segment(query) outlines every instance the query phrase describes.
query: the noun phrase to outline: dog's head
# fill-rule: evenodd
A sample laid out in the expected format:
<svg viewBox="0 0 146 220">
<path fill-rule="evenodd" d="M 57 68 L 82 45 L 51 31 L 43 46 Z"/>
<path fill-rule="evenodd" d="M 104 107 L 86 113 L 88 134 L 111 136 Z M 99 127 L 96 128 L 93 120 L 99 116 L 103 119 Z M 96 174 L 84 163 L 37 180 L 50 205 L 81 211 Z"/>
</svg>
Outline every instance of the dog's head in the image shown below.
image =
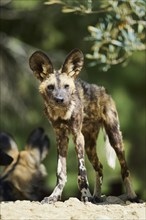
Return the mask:
<svg viewBox="0 0 146 220">
<path fill-rule="evenodd" d="M 2 196 L 0 196 L 0 200 L 17 200 L 17 199 L 21 200 L 23 199 L 38 200 L 44 196 L 43 191 L 46 193 L 46 191 L 44 183 L 47 173 L 45 166 L 41 162 L 46 156 L 48 152 L 50 146 L 50 142 L 48 137 L 45 133 L 43 128 L 37 128 L 31 132 L 29 136 L 26 144 L 24 150 L 18 152 L 17 146 L 15 142 L 11 136 L 5 133 L 0 134 L 1 151 L 8 155 L 9 154 L 13 161 L 8 165 L 4 169 L 0 176 L 0 180 L 2 184 L 1 193 L 2 191 Z M 2 155 L 2 160 L 4 159 L 3 154 L 0 154 L 0 158 Z"/>
<path fill-rule="evenodd" d="M 55 70 L 48 56 L 43 53 L 44 52 L 37 51 L 33 53 L 29 60 L 30 66 L 34 74 L 41 82 L 41 83 L 39 88 L 40 92 L 49 106 L 53 106 L 53 109 L 62 107 L 63 108 L 67 108 L 72 100 L 73 100 L 73 97 L 76 92 L 75 84 L 75 80 L 77 76 L 81 70 L 83 65 L 83 53 L 78 49 L 74 49 L 74 50 L 70 52 L 60 70 Z"/>
</svg>

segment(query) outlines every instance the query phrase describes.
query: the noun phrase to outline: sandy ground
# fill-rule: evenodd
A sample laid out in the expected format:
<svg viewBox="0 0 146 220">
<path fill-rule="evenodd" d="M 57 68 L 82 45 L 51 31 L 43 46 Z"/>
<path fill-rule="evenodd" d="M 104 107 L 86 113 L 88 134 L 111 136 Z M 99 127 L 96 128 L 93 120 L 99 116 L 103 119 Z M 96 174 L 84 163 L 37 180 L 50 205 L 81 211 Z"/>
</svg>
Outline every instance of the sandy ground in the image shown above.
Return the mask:
<svg viewBox="0 0 146 220">
<path fill-rule="evenodd" d="M 92 204 L 88 202 L 85 204 L 75 198 L 71 198 L 63 202 L 57 202 L 53 204 L 42 204 L 38 202 L 23 201 L 9 202 L 2 202 L 0 205 L 0 211 L 1 217 L 0 219 L 5 220 L 59 220 L 57 219 L 64 220 L 87 220 L 85 219 L 92 220 L 135 220 L 139 219 L 142 220 L 146 219 L 146 203 L 131 203 L 127 201 L 126 203 L 117 197 L 113 197 L 109 196 L 104 203 L 96 204 Z"/>
</svg>

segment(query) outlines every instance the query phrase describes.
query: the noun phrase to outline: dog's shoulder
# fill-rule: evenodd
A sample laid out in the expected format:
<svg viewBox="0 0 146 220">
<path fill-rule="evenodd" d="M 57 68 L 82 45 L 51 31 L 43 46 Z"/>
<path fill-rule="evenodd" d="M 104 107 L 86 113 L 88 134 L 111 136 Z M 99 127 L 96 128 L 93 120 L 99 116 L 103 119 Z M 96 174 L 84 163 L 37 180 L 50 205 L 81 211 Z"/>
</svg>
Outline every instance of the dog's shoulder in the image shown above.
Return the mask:
<svg viewBox="0 0 146 220">
<path fill-rule="evenodd" d="M 101 97 L 107 96 L 108 94 L 106 90 L 103 86 L 97 86 L 99 85 L 89 83 L 80 79 L 78 79 L 78 81 L 77 79 L 75 83 L 76 85 L 77 91 L 79 94 L 81 98 L 84 98 L 82 99 L 89 101 L 87 100 L 93 101 L 99 99 Z"/>
</svg>

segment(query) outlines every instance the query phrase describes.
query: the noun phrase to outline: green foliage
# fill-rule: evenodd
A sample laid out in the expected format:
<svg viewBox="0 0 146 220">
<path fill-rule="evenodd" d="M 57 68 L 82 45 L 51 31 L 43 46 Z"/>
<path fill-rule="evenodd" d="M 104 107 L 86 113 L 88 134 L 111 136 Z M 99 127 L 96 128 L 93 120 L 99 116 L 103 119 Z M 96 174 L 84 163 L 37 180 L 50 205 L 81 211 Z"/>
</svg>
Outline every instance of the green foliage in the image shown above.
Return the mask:
<svg viewBox="0 0 146 220">
<path fill-rule="evenodd" d="M 90 32 L 90 36 L 86 37 L 86 40 L 90 41 L 92 45 L 91 49 L 91 53 L 87 53 L 86 57 L 91 60 L 90 65 L 92 66 L 97 64 L 101 66 L 102 70 L 106 71 L 113 65 L 126 62 L 128 57 L 136 50 L 144 50 L 146 37 L 145 38 L 146 25 L 145 18 L 146 20 L 145 0 L 137 0 L 139 1 L 131 0 L 123 0 L 119 1 L 111 0 L 110 1 L 106 0 L 102 1 L 88 0 L 87 1 L 63 0 L 58 1 L 54 0 L 48 0 L 45 4 L 62 4 L 62 12 L 64 13 L 77 12 L 81 14 L 97 14 L 97 23 L 94 25 L 88 25 L 88 31 Z"/>
<path fill-rule="evenodd" d="M 38 3 L 41 1 L 39 0 L 34 0 L 36 1 L 32 0 L 27 1 L 25 0 L 20 0 L 22 1 L 18 0 L 13 0 L 12 3 L 13 7 L 20 10 L 29 10 L 33 9 L 33 8 L 38 6 Z"/>
<path fill-rule="evenodd" d="M 67 13 L 76 12 L 80 13 L 85 14 L 99 13 L 104 11 L 106 8 L 106 10 L 110 10 L 109 6 L 108 1 L 104 0 L 98 0 L 98 3 L 97 0 L 79 0 L 81 1 L 75 0 L 49 0 L 45 2 L 46 5 L 59 4 L 63 5 L 62 6 L 62 12 Z"/>
</svg>

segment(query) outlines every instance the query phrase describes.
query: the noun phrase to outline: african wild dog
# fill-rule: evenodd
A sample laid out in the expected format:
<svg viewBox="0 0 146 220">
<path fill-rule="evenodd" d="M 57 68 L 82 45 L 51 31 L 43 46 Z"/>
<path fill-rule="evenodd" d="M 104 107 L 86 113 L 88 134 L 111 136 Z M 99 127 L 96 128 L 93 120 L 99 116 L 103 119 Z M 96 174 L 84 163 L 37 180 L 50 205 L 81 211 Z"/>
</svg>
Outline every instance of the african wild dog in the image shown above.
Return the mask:
<svg viewBox="0 0 146 220">
<path fill-rule="evenodd" d="M 57 184 L 50 197 L 45 197 L 42 203 L 50 203 L 61 199 L 63 189 L 67 180 L 66 167 L 66 160 L 68 147 L 69 133 L 72 133 L 78 160 L 78 184 L 81 194 L 82 201 L 100 201 L 101 193 L 101 187 L 103 175 L 102 172 L 102 165 L 99 160 L 96 151 L 96 141 L 100 128 L 104 128 L 106 132 L 106 137 L 108 138 L 111 145 L 115 150 L 121 166 L 121 172 L 127 193 L 127 197 L 131 200 L 135 200 L 137 197 L 132 187 L 130 175 L 125 159 L 122 138 L 119 126 L 119 121 L 116 108 L 111 96 L 107 94 L 104 88 L 93 84 L 89 84 L 81 80 L 76 79 L 83 66 L 83 54 L 78 48 L 70 52 L 60 70 L 55 70 L 50 60 L 47 55 L 40 51 L 34 52 L 30 58 L 29 63 L 34 74 L 41 82 L 39 90 L 44 99 L 45 108 L 45 112 L 54 129 L 56 135 L 58 156 L 57 179 Z M 96 173 L 96 181 L 93 198 L 90 193 L 84 160 L 84 146 L 88 157 Z"/>
<path fill-rule="evenodd" d="M 43 199 L 45 195 L 49 197 L 50 191 L 45 185 L 45 181 L 47 173 L 45 166 L 40 162 L 45 158 L 49 148 L 49 141 L 48 137 L 44 132 L 43 128 L 37 128 L 31 132 L 24 150 L 18 151 L 17 145 L 12 136 L 6 133 L 2 132 L 0 134 L 0 149 L 4 154 L 9 156 L 13 161 L 8 165 L 6 157 L 3 157 L 3 165 L 7 165 L 2 171 L 0 175 L 0 201 L 4 201 L 27 200 L 35 200 L 39 201 Z"/>
</svg>

